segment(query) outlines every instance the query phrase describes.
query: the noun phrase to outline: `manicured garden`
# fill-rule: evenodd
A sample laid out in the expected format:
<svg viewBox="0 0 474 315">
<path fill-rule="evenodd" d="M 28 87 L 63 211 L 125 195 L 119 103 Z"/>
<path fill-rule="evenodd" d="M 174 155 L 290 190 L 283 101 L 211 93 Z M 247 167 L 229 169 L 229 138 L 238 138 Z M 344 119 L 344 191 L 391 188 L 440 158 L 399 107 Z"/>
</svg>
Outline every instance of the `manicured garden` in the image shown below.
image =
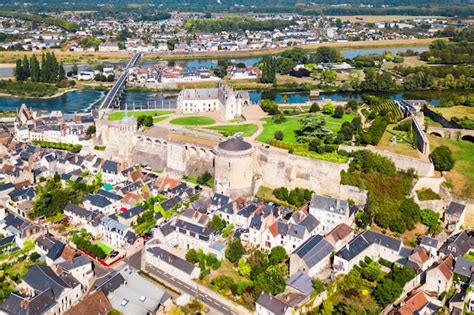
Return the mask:
<svg viewBox="0 0 474 315">
<path fill-rule="evenodd" d="M 182 117 L 176 118 L 170 121 L 171 124 L 185 126 L 202 126 L 215 124 L 217 122 L 213 119 L 208 117 L 202 116 L 185 116 L 187 117 Z"/>
<path fill-rule="evenodd" d="M 301 118 L 308 115 L 304 114 L 303 115 L 293 116 L 286 116 L 286 121 L 280 122 L 276 121 L 271 117 L 264 118 L 261 120 L 265 122 L 263 132 L 257 137 L 257 141 L 266 142 L 274 138 L 275 131 L 282 131 L 284 134 L 284 141 L 288 143 L 298 143 L 297 138 L 296 132 L 300 129 L 302 125 L 300 121 Z M 336 133 L 340 130 L 343 123 L 352 121 L 353 117 L 357 117 L 353 114 L 346 114 L 341 118 L 336 118 L 329 115 L 324 114 L 320 113 L 310 114 L 325 120 L 325 127 L 332 132 Z"/>
<path fill-rule="evenodd" d="M 113 250 L 113 249 L 109 247 L 109 246 L 102 242 L 98 242 L 100 243 L 97 243 L 97 246 L 108 256 Z"/>
<path fill-rule="evenodd" d="M 253 135 L 258 129 L 258 126 L 254 124 L 237 124 L 233 125 L 226 125 L 218 126 L 206 127 L 206 129 L 208 129 L 215 130 L 219 132 L 224 136 L 231 136 L 239 132 L 243 134 L 244 137 L 248 137 Z"/>
<path fill-rule="evenodd" d="M 159 118 L 163 118 L 170 114 L 174 113 L 176 111 L 170 110 L 146 110 L 144 111 L 128 111 L 127 114 L 128 116 L 132 116 L 136 118 L 140 116 L 152 116 L 154 120 Z M 116 111 L 109 114 L 108 119 L 109 121 L 113 121 L 122 120 L 125 116 L 125 112 L 123 111 Z"/>
</svg>

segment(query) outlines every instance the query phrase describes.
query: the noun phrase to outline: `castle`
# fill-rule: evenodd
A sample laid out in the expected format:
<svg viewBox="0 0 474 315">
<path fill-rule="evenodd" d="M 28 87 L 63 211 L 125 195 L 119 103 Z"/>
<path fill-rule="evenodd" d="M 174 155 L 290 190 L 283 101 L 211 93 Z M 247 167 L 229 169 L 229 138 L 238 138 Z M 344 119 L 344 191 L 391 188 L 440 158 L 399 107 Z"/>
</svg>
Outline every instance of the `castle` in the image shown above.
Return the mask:
<svg viewBox="0 0 474 315">
<path fill-rule="evenodd" d="M 179 113 L 188 114 L 204 112 L 218 112 L 227 120 L 229 120 L 240 117 L 242 113 L 242 107 L 250 104 L 249 94 L 245 91 L 236 91 L 230 86 L 220 82 L 216 88 L 202 89 L 184 89 L 178 94 L 177 103 L 177 110 Z"/>
</svg>

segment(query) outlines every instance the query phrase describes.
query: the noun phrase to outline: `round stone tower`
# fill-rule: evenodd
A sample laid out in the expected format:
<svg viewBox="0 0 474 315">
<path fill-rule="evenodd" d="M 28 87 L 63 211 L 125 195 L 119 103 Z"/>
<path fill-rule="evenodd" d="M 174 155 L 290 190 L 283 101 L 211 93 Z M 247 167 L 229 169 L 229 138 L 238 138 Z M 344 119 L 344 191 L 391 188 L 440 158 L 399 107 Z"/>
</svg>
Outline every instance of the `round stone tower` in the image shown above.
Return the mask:
<svg viewBox="0 0 474 315">
<path fill-rule="evenodd" d="M 215 192 L 228 195 L 235 197 L 248 196 L 252 195 L 254 190 L 255 158 L 255 150 L 250 143 L 234 137 L 222 142 L 216 147 L 215 164 L 215 181 L 214 186 Z"/>
</svg>

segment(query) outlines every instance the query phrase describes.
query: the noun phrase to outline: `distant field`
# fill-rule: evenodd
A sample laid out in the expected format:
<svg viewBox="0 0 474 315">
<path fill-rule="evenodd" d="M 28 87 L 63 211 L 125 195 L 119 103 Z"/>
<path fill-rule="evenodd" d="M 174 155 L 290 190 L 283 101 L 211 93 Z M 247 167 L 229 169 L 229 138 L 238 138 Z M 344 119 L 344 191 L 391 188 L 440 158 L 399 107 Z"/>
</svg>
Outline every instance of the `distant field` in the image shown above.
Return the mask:
<svg viewBox="0 0 474 315">
<path fill-rule="evenodd" d="M 169 115 L 170 114 L 174 113 L 174 111 L 166 110 L 153 110 L 151 111 L 130 111 L 128 112 L 128 116 L 138 117 L 141 116 L 145 115 L 149 115 L 153 116 L 155 121 L 155 117 L 159 118 L 163 118 L 161 116 Z M 108 118 L 109 121 L 113 121 L 122 120 L 125 116 L 125 112 L 121 111 L 122 112 L 114 112 L 109 115 Z"/>
<path fill-rule="evenodd" d="M 433 110 L 442 114 L 442 116 L 449 120 L 453 117 L 459 117 L 461 118 L 466 116 L 467 117 L 474 120 L 474 107 L 466 106 L 453 106 L 451 107 L 437 107 L 433 108 Z"/>
<path fill-rule="evenodd" d="M 422 18 L 436 18 L 436 16 L 421 16 L 401 15 L 358 15 L 354 16 L 333 16 L 331 17 L 339 18 L 343 21 L 358 22 L 375 23 L 380 22 L 395 22 L 403 20 L 410 20 Z"/>
</svg>

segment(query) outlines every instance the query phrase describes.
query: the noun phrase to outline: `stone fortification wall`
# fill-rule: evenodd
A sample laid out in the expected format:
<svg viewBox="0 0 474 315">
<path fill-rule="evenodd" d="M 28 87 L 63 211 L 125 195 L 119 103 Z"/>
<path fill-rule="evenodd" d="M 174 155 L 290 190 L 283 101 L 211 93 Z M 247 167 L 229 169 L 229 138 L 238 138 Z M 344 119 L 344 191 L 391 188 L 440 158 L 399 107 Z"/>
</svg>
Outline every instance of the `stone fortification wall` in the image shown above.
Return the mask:
<svg viewBox="0 0 474 315">
<path fill-rule="evenodd" d="M 360 147 L 340 145 L 339 149 L 351 152 L 359 150 L 368 150 L 377 153 L 386 157 L 390 159 L 394 162 L 396 167 L 400 170 L 407 171 L 410 169 L 414 169 L 418 176 L 429 177 L 434 176 L 434 167 L 431 162 L 393 153 L 368 147 Z"/>
<path fill-rule="evenodd" d="M 341 164 L 292 155 L 285 150 L 274 148 L 263 145 L 257 148 L 257 165 L 256 172 L 261 175 L 262 185 L 274 188 L 284 186 L 290 188 L 302 187 L 310 189 L 320 194 L 328 194 L 334 196 L 338 196 L 340 191 L 340 171 L 349 168 L 347 163 Z"/>
</svg>

